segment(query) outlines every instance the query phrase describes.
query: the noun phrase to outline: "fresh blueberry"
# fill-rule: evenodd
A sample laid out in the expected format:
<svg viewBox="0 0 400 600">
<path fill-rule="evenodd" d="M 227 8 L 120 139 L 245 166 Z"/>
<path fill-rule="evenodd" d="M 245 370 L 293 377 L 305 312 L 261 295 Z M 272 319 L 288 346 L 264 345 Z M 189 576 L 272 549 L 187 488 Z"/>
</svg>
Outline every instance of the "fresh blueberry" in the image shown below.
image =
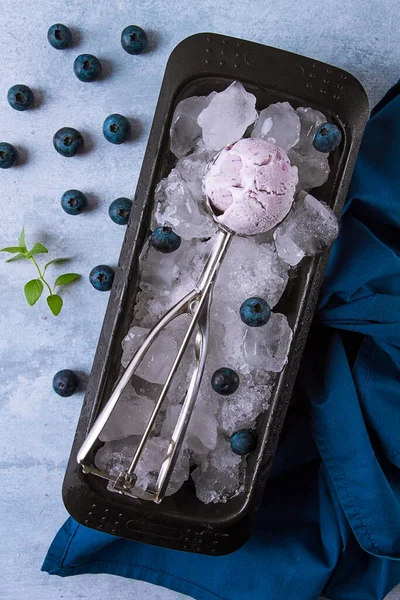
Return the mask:
<svg viewBox="0 0 400 600">
<path fill-rule="evenodd" d="M 13 166 L 16 162 L 18 158 L 18 153 L 16 148 L 12 145 L 6 142 L 0 142 L 0 168 L 7 169 Z"/>
<path fill-rule="evenodd" d="M 132 25 L 127 27 L 122 31 L 121 38 L 121 44 L 124 50 L 128 53 L 132 55 L 136 55 L 146 51 L 148 44 L 148 38 L 146 33 L 140 26 Z"/>
<path fill-rule="evenodd" d="M 117 224 L 122 225 L 126 225 L 128 222 L 132 206 L 132 202 L 129 198 L 122 197 L 118 198 L 111 203 L 109 209 L 109 215 L 112 221 Z"/>
<path fill-rule="evenodd" d="M 98 58 L 90 54 L 82 54 L 77 57 L 74 62 L 73 66 L 75 74 L 80 81 L 87 82 L 91 82 L 97 80 L 100 76 L 102 71 L 102 67 L 101 63 Z"/>
<path fill-rule="evenodd" d="M 157 228 L 151 233 L 150 240 L 150 244 L 158 251 L 165 254 L 170 253 L 176 251 L 180 247 L 181 243 L 181 237 L 174 232 L 171 227 L 167 226 L 162 226 Z"/>
<path fill-rule="evenodd" d="M 232 369 L 227 367 L 223 367 L 215 371 L 211 379 L 211 384 L 214 391 L 219 394 L 224 396 L 233 394 L 237 390 L 239 386 L 239 377 L 237 373 Z"/>
<path fill-rule="evenodd" d="M 127 118 L 119 114 L 110 114 L 105 120 L 103 124 L 103 133 L 106 140 L 114 144 L 120 144 L 124 142 L 128 139 L 130 132 L 130 124 Z"/>
<path fill-rule="evenodd" d="M 257 297 L 251 297 L 243 302 L 240 308 L 240 317 L 245 324 L 251 327 L 259 327 L 265 325 L 269 321 L 271 314 L 271 310 L 269 304 L 264 299 Z"/>
<path fill-rule="evenodd" d="M 87 199 L 84 193 L 78 190 L 72 189 L 67 191 L 62 195 L 61 202 L 62 207 L 65 212 L 71 215 L 77 215 L 81 213 L 85 209 L 87 205 Z"/>
<path fill-rule="evenodd" d="M 108 291 L 111 289 L 114 278 L 115 272 L 110 266 L 106 265 L 98 265 L 91 270 L 89 277 L 89 279 L 94 288 L 100 291 Z"/>
<path fill-rule="evenodd" d="M 70 157 L 74 156 L 83 148 L 84 142 L 81 134 L 76 130 L 72 128 L 68 127 L 64 127 L 57 131 L 53 138 L 53 143 L 54 147 L 62 156 L 66 157 Z"/>
<path fill-rule="evenodd" d="M 66 397 L 72 396 L 76 392 L 78 388 L 79 382 L 78 378 L 75 372 L 68 369 L 64 369 L 58 372 L 57 372 L 53 379 L 53 389 L 59 396 Z"/>
<path fill-rule="evenodd" d="M 47 34 L 47 38 L 50 44 L 53 48 L 61 50 L 69 47 L 72 43 L 72 37 L 70 29 L 66 26 L 62 24 L 57 23 L 50 27 Z"/>
<path fill-rule="evenodd" d="M 13 86 L 9 89 L 7 97 L 9 105 L 14 109 L 18 111 L 25 111 L 33 107 L 34 101 L 34 95 L 32 91 L 28 86 L 22 84 L 18 84 Z"/>
<path fill-rule="evenodd" d="M 326 122 L 319 126 L 317 130 L 313 141 L 313 145 L 315 149 L 319 151 L 324 153 L 328 153 L 332 151 L 337 148 L 340 144 L 342 139 L 342 134 L 340 129 L 334 124 Z"/>
<path fill-rule="evenodd" d="M 250 430 L 243 429 L 236 432 L 231 436 L 230 441 L 231 448 L 234 453 L 241 456 L 245 455 L 255 450 L 257 443 L 257 439 L 254 433 Z"/>
</svg>

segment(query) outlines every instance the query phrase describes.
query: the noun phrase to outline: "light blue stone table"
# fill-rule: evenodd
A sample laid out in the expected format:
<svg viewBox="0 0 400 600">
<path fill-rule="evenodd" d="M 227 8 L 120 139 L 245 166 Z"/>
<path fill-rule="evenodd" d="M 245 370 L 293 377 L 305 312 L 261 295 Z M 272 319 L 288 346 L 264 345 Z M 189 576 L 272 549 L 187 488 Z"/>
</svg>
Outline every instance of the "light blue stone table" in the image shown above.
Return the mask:
<svg viewBox="0 0 400 600">
<path fill-rule="evenodd" d="M 51 391 L 52 374 L 64 367 L 89 373 L 109 295 L 91 289 L 86 274 L 98 263 L 116 264 L 125 229 L 110 222 L 107 212 L 109 203 L 118 196 L 133 197 L 165 65 L 172 48 L 183 38 L 197 32 L 210 31 L 240 37 L 297 52 L 337 65 L 355 74 L 365 86 L 372 106 L 399 76 L 400 54 L 400 14 L 397 0 L 331 0 L 327 3 L 308 0 L 240 0 L 159 0 L 1 0 L 0 9 L 0 137 L 22 148 L 23 165 L 0 172 L 0 246 L 15 244 L 21 225 L 25 224 L 29 244 L 39 239 L 50 247 L 52 256 L 73 256 L 70 269 L 84 274 L 80 282 L 64 290 L 65 307 L 57 320 L 49 312 L 43 298 L 32 309 L 25 302 L 22 284 L 34 277 L 33 266 L 24 262 L 0 264 L 1 299 L 0 426 L 1 463 L 0 556 L 1 570 L 0 597 L 5 600 L 109 600 L 141 599 L 158 600 L 177 600 L 185 597 L 154 586 L 103 574 L 62 579 L 39 572 L 48 545 L 67 515 L 61 501 L 61 484 L 83 396 L 61 399 Z M 103 140 L 101 128 L 105 116 L 116 111 L 135 120 L 136 139 L 122 146 L 114 146 Z M 52 135 L 61 126 L 72 126 L 82 131 L 88 144 L 84 155 L 65 160 L 52 149 Z M 89 51 L 103 60 L 106 75 L 102 82 L 83 84 L 73 76 L 72 65 L 76 54 Z M 152 52 L 133 58 L 122 50 L 119 39 L 123 27 L 135 22 L 150 32 Z M 18 82 L 31 86 L 40 102 L 40 108 L 20 114 L 7 105 L 7 89 Z M 62 52 L 50 48 L 46 38 L 47 28 L 56 21 L 70 25 L 80 44 L 75 48 Z M 67 216 L 59 207 L 61 193 L 70 188 L 80 189 L 89 195 L 91 211 L 78 217 Z M 62 268 L 53 267 L 53 276 Z"/>
</svg>

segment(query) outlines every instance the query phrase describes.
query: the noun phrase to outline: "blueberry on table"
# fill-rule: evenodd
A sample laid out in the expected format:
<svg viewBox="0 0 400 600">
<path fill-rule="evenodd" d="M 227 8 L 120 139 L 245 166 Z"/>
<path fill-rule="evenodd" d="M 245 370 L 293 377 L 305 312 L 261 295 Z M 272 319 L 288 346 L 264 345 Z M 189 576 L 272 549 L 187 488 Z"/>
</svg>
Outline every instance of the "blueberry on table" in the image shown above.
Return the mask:
<svg viewBox="0 0 400 600">
<path fill-rule="evenodd" d="M 51 46 L 56 49 L 61 50 L 70 47 L 72 43 L 72 37 L 70 29 L 66 26 L 62 24 L 58 23 L 50 27 L 47 34 L 47 38 Z"/>
<path fill-rule="evenodd" d="M 238 389 L 240 380 L 238 374 L 232 369 L 227 367 L 223 367 L 215 371 L 211 379 L 211 383 L 213 390 L 217 393 L 221 395 L 227 396 L 232 394 Z"/>
<path fill-rule="evenodd" d="M 22 84 L 18 84 L 11 87 L 8 92 L 7 97 L 9 105 L 14 109 L 18 111 L 25 111 L 33 107 L 34 101 L 34 95 L 32 91 L 28 86 Z"/>
<path fill-rule="evenodd" d="M 132 202 L 129 198 L 121 197 L 115 200 L 110 204 L 109 211 L 109 215 L 112 221 L 117 224 L 122 225 L 126 225 L 128 222 L 132 206 Z"/>
<path fill-rule="evenodd" d="M 180 247 L 181 243 L 181 237 L 174 232 L 171 227 L 167 226 L 162 226 L 157 228 L 151 233 L 150 240 L 150 244 L 158 251 L 165 254 L 170 253 L 176 251 Z"/>
<path fill-rule="evenodd" d="M 143 29 L 138 26 L 134 25 L 130 25 L 125 28 L 122 32 L 121 37 L 121 44 L 124 50 L 128 53 L 132 55 L 136 55 L 146 51 L 148 47 L 148 38 L 146 33 Z"/>
<path fill-rule="evenodd" d="M 72 396 L 76 392 L 78 388 L 79 382 L 78 378 L 75 372 L 68 369 L 64 369 L 58 372 L 57 372 L 53 379 L 53 389 L 59 396 L 66 397 Z"/>
<path fill-rule="evenodd" d="M 110 266 L 106 265 L 99 265 L 94 267 L 90 273 L 89 279 L 93 287 L 99 291 L 108 291 L 111 289 L 114 278 L 115 272 Z"/>
<path fill-rule="evenodd" d="M 328 153 L 336 149 L 340 144 L 342 139 L 342 135 L 341 131 L 335 124 L 329 123 L 324 123 L 320 125 L 316 131 L 313 143 L 314 148 L 320 152 L 324 153 Z"/>
<path fill-rule="evenodd" d="M 0 142 L 0 169 L 7 169 L 13 166 L 17 162 L 18 156 L 18 152 L 16 148 L 12 145 L 6 142 Z"/>
<path fill-rule="evenodd" d="M 259 327 L 265 325 L 269 321 L 271 314 L 271 310 L 269 304 L 263 299 L 259 297 L 252 297 L 245 300 L 240 307 L 240 316 L 242 321 L 247 325 L 251 327 Z"/>
<path fill-rule="evenodd" d="M 71 215 L 77 215 L 81 213 L 85 209 L 87 205 L 87 199 L 84 193 L 78 190 L 72 189 L 67 191 L 62 195 L 61 202 L 62 207 L 65 212 Z"/>
<path fill-rule="evenodd" d="M 69 127 L 64 127 L 57 131 L 53 138 L 53 143 L 54 147 L 62 156 L 67 157 L 72 157 L 76 154 L 83 148 L 84 142 L 83 138 L 79 131 Z"/>
<path fill-rule="evenodd" d="M 232 452 L 238 455 L 242 456 L 247 454 L 255 450 L 257 443 L 257 439 L 255 435 L 251 430 L 247 430 L 243 429 L 236 432 L 231 436 L 230 441 Z"/>
<path fill-rule="evenodd" d="M 77 57 L 74 62 L 73 68 L 75 74 L 80 81 L 85 82 L 91 82 L 97 80 L 101 76 L 102 68 L 101 63 L 98 58 L 90 54 L 82 54 Z"/>
<path fill-rule="evenodd" d="M 110 114 L 105 120 L 103 124 L 103 134 L 106 140 L 114 144 L 121 144 L 127 140 L 129 136 L 130 132 L 130 124 L 127 118 L 119 114 Z"/>
</svg>

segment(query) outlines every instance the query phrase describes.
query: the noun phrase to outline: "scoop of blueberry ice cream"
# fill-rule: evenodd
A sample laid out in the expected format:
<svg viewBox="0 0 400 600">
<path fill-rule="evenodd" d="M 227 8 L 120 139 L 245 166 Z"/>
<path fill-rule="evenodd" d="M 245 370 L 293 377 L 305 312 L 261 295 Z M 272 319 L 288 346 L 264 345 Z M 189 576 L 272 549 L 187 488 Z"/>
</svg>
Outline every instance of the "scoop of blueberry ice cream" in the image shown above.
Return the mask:
<svg viewBox="0 0 400 600">
<path fill-rule="evenodd" d="M 279 147 L 263 139 L 245 138 L 222 150 L 206 172 L 204 183 L 204 190 L 218 222 L 238 235 L 256 235 L 270 230 L 283 220 L 291 208 L 298 178 L 297 168 L 291 165 L 286 153 Z"/>
</svg>

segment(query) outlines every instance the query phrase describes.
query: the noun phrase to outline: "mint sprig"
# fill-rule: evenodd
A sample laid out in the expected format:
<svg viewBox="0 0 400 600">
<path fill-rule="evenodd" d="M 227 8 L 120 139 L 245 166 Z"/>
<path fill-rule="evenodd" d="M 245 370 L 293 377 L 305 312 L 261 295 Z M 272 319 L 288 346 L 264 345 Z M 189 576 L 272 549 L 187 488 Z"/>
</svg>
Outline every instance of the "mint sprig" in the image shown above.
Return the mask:
<svg viewBox="0 0 400 600">
<path fill-rule="evenodd" d="M 36 260 L 35 256 L 48 253 L 48 249 L 40 242 L 36 242 L 33 247 L 29 251 L 26 245 L 24 227 L 19 237 L 19 245 L 0 248 L 0 252 L 5 252 L 15 255 L 5 260 L 8 262 L 25 259 L 33 263 L 38 271 L 39 278 L 33 279 L 27 282 L 24 287 L 24 291 L 26 299 L 29 305 L 33 306 L 41 296 L 45 287 L 46 287 L 49 293 L 47 297 L 47 303 L 54 316 L 58 316 L 63 306 L 63 300 L 55 291 L 58 286 L 67 285 L 80 278 L 80 275 L 76 273 L 67 273 L 57 277 L 52 288 L 44 276 L 47 269 L 52 264 L 68 262 L 70 258 L 56 258 L 51 260 L 45 264 L 42 271 Z"/>
</svg>

